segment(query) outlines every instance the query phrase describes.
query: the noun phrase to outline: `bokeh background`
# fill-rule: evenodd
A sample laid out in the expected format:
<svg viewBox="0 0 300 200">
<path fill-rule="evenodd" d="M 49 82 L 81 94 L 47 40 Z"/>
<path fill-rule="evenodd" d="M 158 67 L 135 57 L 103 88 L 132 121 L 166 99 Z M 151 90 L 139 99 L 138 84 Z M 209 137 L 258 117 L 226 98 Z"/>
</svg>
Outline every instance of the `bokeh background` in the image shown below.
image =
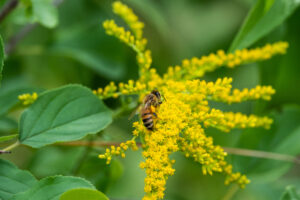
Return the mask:
<svg viewBox="0 0 300 200">
<path fill-rule="evenodd" d="M 21 93 L 55 88 L 69 83 L 78 83 L 94 89 L 105 86 L 111 81 L 119 82 L 137 78 L 138 75 L 134 52 L 116 39 L 105 34 L 102 23 L 106 18 L 113 18 L 120 24 L 124 23 L 111 12 L 111 0 L 65 0 L 56 2 L 59 14 L 57 26 L 51 28 L 39 24 L 27 25 L 32 19 L 24 18 L 24 8 L 21 4 L 0 23 L 0 31 L 7 51 L 0 94 L 0 135 L 12 134 L 17 132 L 20 109 L 5 116 L 7 103 L 5 99 L 8 95 L 16 96 Z M 213 105 L 223 110 L 239 111 L 246 114 L 269 115 L 276 121 L 270 130 L 257 129 L 235 130 L 230 133 L 223 133 L 213 129 L 208 129 L 207 134 L 213 136 L 215 143 L 226 147 L 244 148 L 296 155 L 300 153 L 300 62 L 299 58 L 300 46 L 300 10 L 296 9 L 289 17 L 275 29 L 257 42 L 252 47 L 261 46 L 267 43 L 281 40 L 288 41 L 290 46 L 286 55 L 275 57 L 268 61 L 245 65 L 232 69 L 222 68 L 206 75 L 204 79 L 213 81 L 220 77 L 233 77 L 233 87 L 241 89 L 246 87 L 251 88 L 259 84 L 271 85 L 277 90 L 271 102 L 246 102 L 241 104 L 228 106 L 221 104 Z M 246 0 L 128 0 L 124 2 L 130 6 L 145 24 L 145 36 L 148 40 L 148 47 L 152 50 L 153 64 L 160 74 L 164 73 L 170 65 L 177 65 L 185 58 L 199 57 L 221 49 L 228 50 L 250 9 L 256 1 Z M 21 168 L 29 170 L 38 178 L 56 174 L 80 176 L 89 180 L 101 191 L 105 193 L 113 200 L 137 200 L 142 199 L 145 173 L 138 166 L 142 160 L 141 151 L 133 152 L 129 151 L 125 159 L 114 159 L 111 165 L 107 166 L 104 161 L 96 157 L 102 148 L 68 147 L 53 145 L 36 150 L 23 146 L 19 147 L 10 155 L 1 155 L 1 157 L 12 161 Z M 245 173 L 252 182 L 243 190 L 233 186 L 224 186 L 224 177 L 220 175 L 206 176 L 202 175 L 201 166 L 178 153 L 173 155 L 176 160 L 174 176 L 170 177 L 167 184 L 166 199 L 173 200 L 193 200 L 197 199 L 214 200 L 253 200 L 280 199 L 287 185 L 294 185 L 300 192 L 300 165 L 287 162 L 232 155 L 228 155 L 228 161 L 233 164 L 235 170 Z M 96 140 L 123 141 L 131 137 L 131 122 L 126 115 L 117 119 L 102 134 L 97 136 Z M 119 100 L 105 100 L 108 106 L 115 110 L 119 105 Z M 24 31 L 24 26 L 28 29 L 25 35 L 19 41 L 15 41 Z M 0 4 L 1 8 L 7 1 L 1 0 Z"/>
</svg>

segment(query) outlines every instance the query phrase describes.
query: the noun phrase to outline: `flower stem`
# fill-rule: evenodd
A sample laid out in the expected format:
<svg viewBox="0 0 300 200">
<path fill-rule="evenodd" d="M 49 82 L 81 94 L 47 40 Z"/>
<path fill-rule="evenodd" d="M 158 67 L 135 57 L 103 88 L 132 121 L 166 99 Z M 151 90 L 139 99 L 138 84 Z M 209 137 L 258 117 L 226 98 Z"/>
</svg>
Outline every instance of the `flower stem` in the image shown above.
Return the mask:
<svg viewBox="0 0 300 200">
<path fill-rule="evenodd" d="M 21 142 L 17 141 L 16 142 L 7 147 L 2 150 L 3 152 L 7 152 L 15 148 L 21 144 L 19 143 Z"/>
</svg>

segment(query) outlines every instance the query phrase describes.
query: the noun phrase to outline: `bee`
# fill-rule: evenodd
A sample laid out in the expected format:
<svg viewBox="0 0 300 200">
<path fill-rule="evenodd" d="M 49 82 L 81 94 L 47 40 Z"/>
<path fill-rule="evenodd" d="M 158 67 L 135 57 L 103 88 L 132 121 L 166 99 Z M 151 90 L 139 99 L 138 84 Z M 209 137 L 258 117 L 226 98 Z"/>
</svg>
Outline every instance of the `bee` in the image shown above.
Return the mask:
<svg viewBox="0 0 300 200">
<path fill-rule="evenodd" d="M 155 128 L 154 127 L 153 117 L 157 118 L 157 114 L 152 110 L 152 106 L 156 108 L 161 104 L 162 104 L 160 91 L 156 90 L 153 90 L 150 94 L 146 95 L 143 101 L 143 107 L 142 107 L 140 112 L 141 118 L 145 127 L 149 130 L 151 131 Z"/>
</svg>

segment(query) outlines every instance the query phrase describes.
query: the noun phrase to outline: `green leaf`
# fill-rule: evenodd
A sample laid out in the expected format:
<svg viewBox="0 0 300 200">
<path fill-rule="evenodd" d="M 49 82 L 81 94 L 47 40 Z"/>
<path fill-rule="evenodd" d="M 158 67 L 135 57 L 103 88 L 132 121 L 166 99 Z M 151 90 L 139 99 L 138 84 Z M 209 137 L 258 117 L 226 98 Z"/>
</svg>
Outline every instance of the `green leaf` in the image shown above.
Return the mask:
<svg viewBox="0 0 300 200">
<path fill-rule="evenodd" d="M 80 188 L 89 188 L 94 189 L 94 186 L 87 181 L 83 179 L 78 177 L 64 176 L 54 176 L 52 177 L 47 177 L 41 180 L 36 184 L 26 191 L 13 196 L 12 200 L 58 200 L 61 195 L 65 192 L 71 189 Z"/>
<path fill-rule="evenodd" d="M 234 40 L 229 50 L 229 51 L 233 51 L 237 49 L 240 49 L 248 47 L 260 39 L 265 36 L 286 20 L 295 10 L 300 4 L 300 1 L 296 0 L 264 0 L 266 1 L 257 0 L 257 2 L 251 10 L 248 15 L 242 27 L 237 35 Z"/>
<path fill-rule="evenodd" d="M 60 197 L 60 200 L 96 200 L 109 200 L 108 197 L 101 192 L 96 190 L 81 188 L 77 189 L 73 189 L 66 192 Z"/>
<path fill-rule="evenodd" d="M 284 192 L 281 197 L 281 200 L 300 200 L 300 198 L 296 191 L 295 187 L 293 186 L 287 186 Z"/>
<path fill-rule="evenodd" d="M 62 141 L 71 141 L 80 139 L 89 134 L 94 134 L 102 130 L 112 122 L 112 113 L 99 98 L 94 95 L 89 89 L 79 85 L 70 85 L 45 92 L 41 94 L 33 105 L 32 105 L 22 114 L 20 122 L 20 134 L 19 138 L 21 143 L 37 148 L 49 144 Z"/>
<path fill-rule="evenodd" d="M 11 140 L 17 137 L 18 135 L 19 134 L 14 134 L 12 135 L 4 136 L 0 137 L 0 142 L 3 142 Z"/>
<path fill-rule="evenodd" d="M 4 48 L 3 41 L 1 35 L 0 36 L 0 85 L 1 87 L 2 74 L 4 62 Z"/>
<path fill-rule="evenodd" d="M 31 0 L 32 2 L 32 9 L 33 15 L 36 21 L 38 22 L 42 25 L 46 27 L 51 28 L 55 27 L 58 23 L 58 13 L 57 8 L 53 5 L 52 1 L 46 0 Z"/>
<path fill-rule="evenodd" d="M 32 174 L 31 174 L 27 171 L 21 170 L 11 163 L 5 160 L 1 159 L 0 160 L 0 199 L 6 200 L 11 198 L 14 194 L 25 191 L 32 187 L 37 181 Z"/>
</svg>

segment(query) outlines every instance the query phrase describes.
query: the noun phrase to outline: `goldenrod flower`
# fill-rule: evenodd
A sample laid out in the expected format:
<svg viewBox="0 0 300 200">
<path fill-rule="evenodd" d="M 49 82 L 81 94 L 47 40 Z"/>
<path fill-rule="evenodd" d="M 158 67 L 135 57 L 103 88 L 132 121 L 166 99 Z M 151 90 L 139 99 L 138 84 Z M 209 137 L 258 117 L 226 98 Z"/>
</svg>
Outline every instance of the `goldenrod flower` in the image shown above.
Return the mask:
<svg viewBox="0 0 300 200">
<path fill-rule="evenodd" d="M 23 94 L 18 96 L 18 99 L 21 101 L 24 106 L 30 105 L 30 104 L 34 103 L 34 102 L 38 97 L 37 93 L 35 92 L 31 94 L 27 93 Z"/>
<path fill-rule="evenodd" d="M 287 42 L 279 42 L 272 44 L 268 44 L 261 48 L 237 50 L 228 54 L 221 50 L 203 57 L 183 60 L 181 66 L 169 67 L 168 71 L 161 77 L 154 68 L 150 68 L 152 62 L 151 51 L 146 48 L 146 39 L 142 37 L 143 23 L 138 21 L 138 17 L 125 5 L 120 2 L 114 2 L 113 7 L 114 12 L 122 17 L 131 30 L 120 27 L 112 20 L 105 21 L 103 25 L 107 33 L 116 37 L 133 49 L 137 54 L 140 75 L 138 80 L 129 80 L 128 83 L 110 84 L 103 89 L 94 90 L 94 93 L 103 99 L 112 97 L 116 98 L 122 95 L 139 95 L 140 101 L 154 89 L 158 89 L 163 95 L 165 100 L 155 111 L 159 117 L 155 120 L 153 131 L 148 131 L 144 126 L 141 120 L 134 122 L 134 139 L 121 144 L 121 146 L 108 148 L 105 154 L 98 156 L 106 160 L 109 164 L 112 155 L 118 155 L 125 156 L 125 152 L 129 146 L 136 150 L 135 138 L 140 137 L 142 144 L 144 161 L 139 166 L 146 171 L 145 185 L 144 189 L 146 194 L 142 200 L 152 200 L 163 199 L 167 178 L 176 172 L 172 166 L 176 160 L 171 160 L 169 156 L 174 152 L 181 151 L 186 157 L 190 157 L 202 165 L 203 174 L 223 173 L 225 177 L 225 184 L 235 182 L 242 188 L 250 182 L 246 176 L 232 170 L 232 166 L 225 161 L 226 153 L 220 146 L 214 144 L 213 138 L 205 134 L 205 127 L 213 127 L 222 131 L 227 132 L 235 128 L 249 128 L 258 127 L 269 128 L 274 120 L 264 116 L 247 115 L 240 113 L 226 112 L 210 107 L 210 101 L 217 101 L 229 104 L 252 100 L 270 100 L 275 91 L 271 86 L 257 86 L 251 89 L 232 89 L 232 79 L 226 77 L 210 83 L 200 79 L 206 73 L 223 66 L 232 68 L 244 64 L 269 59 L 276 54 L 284 54 L 288 46 Z"/>
</svg>

